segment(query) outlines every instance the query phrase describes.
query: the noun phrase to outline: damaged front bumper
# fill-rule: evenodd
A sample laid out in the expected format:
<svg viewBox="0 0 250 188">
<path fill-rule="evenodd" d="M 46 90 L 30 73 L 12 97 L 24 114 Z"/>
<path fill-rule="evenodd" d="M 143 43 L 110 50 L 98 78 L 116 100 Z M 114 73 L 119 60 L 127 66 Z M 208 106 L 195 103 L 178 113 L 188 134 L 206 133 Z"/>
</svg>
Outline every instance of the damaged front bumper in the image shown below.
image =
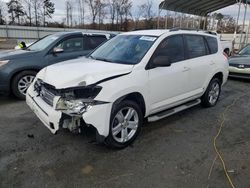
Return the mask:
<svg viewBox="0 0 250 188">
<path fill-rule="evenodd" d="M 59 130 L 59 128 L 60 120 L 62 116 L 62 112 L 58 111 L 56 111 L 50 106 L 46 103 L 39 97 L 38 98 L 34 92 L 32 96 L 32 92 L 28 92 L 26 98 L 26 102 L 28 105 L 37 116 L 48 129 L 54 134 Z"/>
<path fill-rule="evenodd" d="M 38 94 L 34 90 L 32 86 L 28 90 L 26 100 L 28 105 L 43 123 L 53 134 L 57 134 L 55 133 L 62 128 L 66 128 L 73 132 L 79 129 L 81 126 L 88 125 L 95 127 L 98 132 L 98 134 L 104 137 L 108 136 L 109 132 L 110 112 L 111 114 L 112 103 L 108 103 L 100 104 L 92 106 L 85 111 L 82 115 L 72 115 L 64 112 L 60 110 L 56 110 L 56 105 L 60 98 L 61 97 L 55 97 L 53 102 L 53 106 L 51 106 L 44 101 L 41 97 L 36 95 Z"/>
</svg>

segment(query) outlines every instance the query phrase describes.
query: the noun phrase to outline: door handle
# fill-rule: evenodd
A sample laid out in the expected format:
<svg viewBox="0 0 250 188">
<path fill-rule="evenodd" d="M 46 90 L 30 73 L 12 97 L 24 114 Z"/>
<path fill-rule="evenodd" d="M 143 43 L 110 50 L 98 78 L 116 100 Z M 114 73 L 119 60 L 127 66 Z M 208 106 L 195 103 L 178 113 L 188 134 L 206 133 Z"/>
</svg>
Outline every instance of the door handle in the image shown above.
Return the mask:
<svg viewBox="0 0 250 188">
<path fill-rule="evenodd" d="M 210 64 L 211 65 L 215 65 L 215 62 L 211 61 Z"/>
<path fill-rule="evenodd" d="M 192 69 L 188 67 L 184 67 L 184 68 L 183 72 L 187 72 L 188 71 Z"/>
</svg>

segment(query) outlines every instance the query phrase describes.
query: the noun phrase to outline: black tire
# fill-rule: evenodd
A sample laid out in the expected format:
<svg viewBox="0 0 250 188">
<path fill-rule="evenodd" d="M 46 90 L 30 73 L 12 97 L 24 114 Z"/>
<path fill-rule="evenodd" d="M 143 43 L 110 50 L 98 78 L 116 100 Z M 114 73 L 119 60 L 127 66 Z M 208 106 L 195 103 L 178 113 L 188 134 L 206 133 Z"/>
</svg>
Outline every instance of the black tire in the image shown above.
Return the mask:
<svg viewBox="0 0 250 188">
<path fill-rule="evenodd" d="M 18 88 L 18 84 L 21 79 L 28 76 L 33 77 L 35 77 L 37 73 L 38 72 L 32 71 L 23 71 L 14 76 L 13 80 L 12 78 L 11 89 L 14 96 L 21 100 L 25 100 L 25 96 Z"/>
<path fill-rule="evenodd" d="M 212 107 L 216 105 L 219 99 L 221 91 L 221 84 L 222 84 L 220 80 L 217 78 L 213 78 L 210 82 L 207 88 L 205 93 L 204 94 L 201 98 L 201 105 L 204 107 Z M 212 92 L 212 90 L 215 85 L 219 86 L 218 87 L 218 97 L 217 94 L 214 94 L 214 100 L 211 103 L 210 96 L 210 92 Z M 217 99 L 216 97 L 215 96 L 217 96 Z M 216 100 L 215 99 L 216 98 Z"/>
<path fill-rule="evenodd" d="M 120 103 L 114 105 L 111 113 L 110 124 L 109 132 L 109 136 L 105 139 L 104 143 L 109 147 L 115 149 L 120 149 L 124 148 L 133 143 L 136 138 L 139 134 L 140 133 L 143 121 L 143 115 L 141 110 L 138 104 L 132 101 L 126 100 L 125 101 L 121 101 Z M 126 113 L 126 108 L 133 109 L 137 113 L 136 117 L 138 117 L 138 124 L 134 134 L 132 134 L 133 136 L 128 140 L 124 142 L 118 142 L 114 137 L 112 132 L 113 126 L 113 124 L 118 113 L 119 112 L 124 109 Z M 127 130 L 128 135 L 132 132 L 128 133 L 128 132 L 129 127 Z M 132 131 L 133 129 L 129 130 Z M 132 120 L 134 118 L 133 116 Z M 122 135 L 122 130 L 121 133 Z M 131 120 L 130 118 L 129 120 Z"/>
</svg>

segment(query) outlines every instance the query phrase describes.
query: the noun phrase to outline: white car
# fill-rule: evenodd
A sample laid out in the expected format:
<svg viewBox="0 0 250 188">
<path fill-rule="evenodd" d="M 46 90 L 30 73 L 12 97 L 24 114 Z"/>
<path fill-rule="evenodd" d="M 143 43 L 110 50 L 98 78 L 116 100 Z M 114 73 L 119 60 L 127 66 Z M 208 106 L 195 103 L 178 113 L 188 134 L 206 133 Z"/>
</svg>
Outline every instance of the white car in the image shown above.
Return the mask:
<svg viewBox="0 0 250 188">
<path fill-rule="evenodd" d="M 28 90 L 26 98 L 27 103 L 48 129 L 54 134 L 63 127 L 73 131 L 80 131 L 82 126 L 93 126 L 97 131 L 97 140 L 103 142 L 112 147 L 121 148 L 125 147 L 132 143 L 140 132 L 144 118 L 151 122 L 158 120 L 198 104 L 208 107 L 215 106 L 220 95 L 222 85 L 228 80 L 228 60 L 224 55 L 219 39 L 215 36 L 203 32 L 179 30 L 147 30 L 124 33 L 115 37 L 98 48 L 86 58 L 80 58 L 50 66 L 41 70 Z"/>
</svg>

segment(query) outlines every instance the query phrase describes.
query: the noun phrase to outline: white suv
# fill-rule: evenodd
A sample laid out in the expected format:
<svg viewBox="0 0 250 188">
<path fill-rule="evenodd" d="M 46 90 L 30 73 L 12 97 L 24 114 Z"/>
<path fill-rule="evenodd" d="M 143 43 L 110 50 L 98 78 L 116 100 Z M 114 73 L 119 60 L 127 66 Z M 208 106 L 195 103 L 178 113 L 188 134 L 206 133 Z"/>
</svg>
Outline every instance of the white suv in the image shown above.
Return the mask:
<svg viewBox="0 0 250 188">
<path fill-rule="evenodd" d="M 72 131 L 80 131 L 82 126 L 94 126 L 97 131 L 97 140 L 103 142 L 112 147 L 122 148 L 127 146 L 134 141 L 141 129 L 144 117 L 151 122 L 161 119 L 180 111 L 201 103 L 205 107 L 216 106 L 221 90 L 221 86 L 228 80 L 228 62 L 223 52 L 219 39 L 215 36 L 206 32 L 178 30 L 146 30 L 126 33 L 119 35 L 102 45 L 87 57 L 68 61 L 47 67 L 40 71 L 28 91 L 26 99 L 27 103 L 49 130 L 55 134 L 60 128 L 66 128 Z"/>
</svg>

